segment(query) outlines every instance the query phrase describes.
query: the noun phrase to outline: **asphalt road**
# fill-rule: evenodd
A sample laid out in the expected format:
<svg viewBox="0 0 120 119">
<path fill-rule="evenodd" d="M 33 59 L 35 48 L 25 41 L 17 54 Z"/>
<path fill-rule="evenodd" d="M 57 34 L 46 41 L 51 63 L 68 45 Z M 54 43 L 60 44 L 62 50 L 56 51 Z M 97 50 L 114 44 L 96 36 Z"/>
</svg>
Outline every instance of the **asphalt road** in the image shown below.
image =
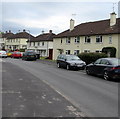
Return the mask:
<svg viewBox="0 0 120 119">
<path fill-rule="evenodd" d="M 81 117 L 81 111 L 77 108 L 71 103 L 53 89 L 47 84 L 45 83 L 41 80 L 30 73 L 13 64 L 7 62 L 3 62 L 2 65 L 2 109 L 2 117 L 73 117 L 73 118 L 77 117 Z"/>
<path fill-rule="evenodd" d="M 57 68 L 55 64 L 53 63 L 48 63 L 41 61 L 23 61 L 20 59 L 8 59 L 10 58 L 4 60 L 7 63 L 13 64 L 26 71 L 27 71 L 26 75 L 28 75 L 32 77 L 35 77 L 41 81 L 41 80 L 54 89 L 57 93 L 61 95 L 70 102 L 82 111 L 82 113 L 80 113 L 89 117 L 118 117 L 118 82 L 106 81 L 101 78 L 85 75 L 87 74 L 82 71 L 69 71 L 65 69 Z M 21 74 L 22 70 L 18 72 L 16 72 L 19 77 L 19 78 L 23 76 Z M 33 78 L 30 79 L 33 80 Z"/>
</svg>

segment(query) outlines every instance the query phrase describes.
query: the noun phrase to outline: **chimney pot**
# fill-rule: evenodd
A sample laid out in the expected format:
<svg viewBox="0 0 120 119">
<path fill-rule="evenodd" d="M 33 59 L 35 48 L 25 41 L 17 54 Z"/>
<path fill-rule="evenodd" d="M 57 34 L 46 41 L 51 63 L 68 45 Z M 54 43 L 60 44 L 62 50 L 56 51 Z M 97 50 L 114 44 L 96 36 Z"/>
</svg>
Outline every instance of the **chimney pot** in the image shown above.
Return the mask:
<svg viewBox="0 0 120 119">
<path fill-rule="evenodd" d="M 49 30 L 49 33 L 52 33 L 52 30 Z"/>
</svg>

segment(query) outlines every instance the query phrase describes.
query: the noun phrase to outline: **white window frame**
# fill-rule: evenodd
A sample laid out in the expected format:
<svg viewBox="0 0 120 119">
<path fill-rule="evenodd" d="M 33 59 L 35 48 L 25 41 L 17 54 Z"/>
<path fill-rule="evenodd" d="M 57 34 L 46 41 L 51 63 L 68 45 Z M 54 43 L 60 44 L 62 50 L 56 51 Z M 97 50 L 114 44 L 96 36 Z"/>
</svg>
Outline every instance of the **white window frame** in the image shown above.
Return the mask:
<svg viewBox="0 0 120 119">
<path fill-rule="evenodd" d="M 78 37 L 75 37 L 75 42 L 76 44 L 80 43 L 80 36 L 76 36 Z"/>
<path fill-rule="evenodd" d="M 109 44 L 112 44 L 112 35 L 110 35 L 109 38 Z"/>
<path fill-rule="evenodd" d="M 74 55 L 78 55 L 80 52 L 80 50 L 74 50 Z"/>
<path fill-rule="evenodd" d="M 104 36 L 99 35 L 97 36 L 96 37 L 96 43 L 103 43 L 103 38 L 102 37 Z"/>
<path fill-rule="evenodd" d="M 85 43 L 91 43 L 91 37 L 89 36 L 85 36 Z"/>
<path fill-rule="evenodd" d="M 42 46 L 45 46 L 45 44 L 46 43 L 42 42 Z"/>
<path fill-rule="evenodd" d="M 69 37 L 67 38 L 66 39 L 66 44 L 70 44 L 71 42 L 71 38 Z"/>
<path fill-rule="evenodd" d="M 103 51 L 99 50 L 95 50 L 96 53 L 101 53 Z"/>
<path fill-rule="evenodd" d="M 90 50 L 89 49 L 85 49 L 84 52 L 86 53 L 90 53 Z"/>
<path fill-rule="evenodd" d="M 70 50 L 66 50 L 66 54 L 70 54 L 71 51 Z"/>
</svg>

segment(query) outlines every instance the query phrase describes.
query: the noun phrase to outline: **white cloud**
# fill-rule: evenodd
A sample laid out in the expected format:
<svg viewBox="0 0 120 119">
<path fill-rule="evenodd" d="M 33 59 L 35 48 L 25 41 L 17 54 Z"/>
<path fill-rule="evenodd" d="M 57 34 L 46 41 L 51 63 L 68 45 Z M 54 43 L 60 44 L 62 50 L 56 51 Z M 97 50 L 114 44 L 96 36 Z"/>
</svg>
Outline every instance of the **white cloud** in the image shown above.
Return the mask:
<svg viewBox="0 0 120 119">
<path fill-rule="evenodd" d="M 119 0 L 16 0 L 18 1 L 14 0 L 2 0 L 2 2 L 114 2 L 112 3 L 117 2 L 119 2 Z"/>
<path fill-rule="evenodd" d="M 32 19 L 23 19 L 25 18 L 15 19 L 16 18 L 12 19 L 13 18 L 6 20 L 6 22 L 17 24 L 24 27 L 29 28 L 35 28 L 39 29 L 37 28 L 42 29 L 40 28 L 47 29 L 51 29 L 55 31 L 58 31 L 68 29 L 69 25 L 69 22 L 70 18 L 66 16 L 52 16 L 46 19 L 41 19 L 43 20 L 39 19 L 36 20 Z"/>
</svg>

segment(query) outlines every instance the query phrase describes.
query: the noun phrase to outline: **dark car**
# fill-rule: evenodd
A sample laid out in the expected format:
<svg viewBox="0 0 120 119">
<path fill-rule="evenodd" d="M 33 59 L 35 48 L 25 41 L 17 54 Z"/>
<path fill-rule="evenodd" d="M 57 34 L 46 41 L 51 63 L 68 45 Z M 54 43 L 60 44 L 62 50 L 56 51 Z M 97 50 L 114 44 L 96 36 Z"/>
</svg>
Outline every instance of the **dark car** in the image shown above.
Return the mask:
<svg viewBox="0 0 120 119">
<path fill-rule="evenodd" d="M 87 65 L 86 68 L 86 72 L 87 74 L 91 74 L 100 76 L 104 77 L 105 80 L 114 79 L 120 79 L 120 59 L 116 58 L 101 58 L 97 60 L 93 63 Z"/>
<path fill-rule="evenodd" d="M 36 54 L 34 51 L 25 51 L 27 52 L 23 53 L 22 60 L 36 60 L 37 59 Z"/>
<path fill-rule="evenodd" d="M 68 69 L 68 70 L 71 69 L 84 69 L 86 65 L 87 64 L 78 57 L 79 56 L 73 55 L 68 55 L 60 54 L 57 58 L 57 66 L 58 68 L 62 67 Z"/>
</svg>

